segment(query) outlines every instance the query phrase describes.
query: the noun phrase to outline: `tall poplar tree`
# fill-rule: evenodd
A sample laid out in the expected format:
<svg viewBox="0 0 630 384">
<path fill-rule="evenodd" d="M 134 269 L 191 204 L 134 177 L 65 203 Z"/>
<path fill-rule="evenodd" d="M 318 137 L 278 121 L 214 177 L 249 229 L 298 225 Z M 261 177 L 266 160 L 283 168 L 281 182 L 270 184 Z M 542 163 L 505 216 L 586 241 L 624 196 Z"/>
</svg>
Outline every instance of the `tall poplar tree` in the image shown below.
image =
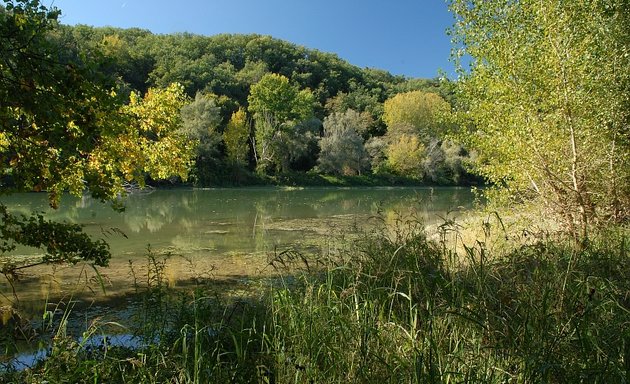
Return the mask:
<svg viewBox="0 0 630 384">
<path fill-rule="evenodd" d="M 547 0 L 525 0 L 517 1 L 495 0 L 472 2 L 465 0 L 453 0 L 450 5 L 456 16 L 456 23 L 453 29 L 458 55 L 470 55 L 472 61 L 468 70 L 462 69 L 459 81 L 459 99 L 464 107 L 460 114 L 462 126 L 467 127 L 466 142 L 479 153 L 478 171 L 507 195 L 521 201 L 535 199 L 543 204 L 561 220 L 578 241 L 587 239 L 589 224 L 628 220 L 630 203 L 630 40 L 628 0 L 581 0 L 569 1 Z"/>
<path fill-rule="evenodd" d="M 250 124 L 244 109 L 240 108 L 239 110 L 233 113 L 222 136 L 226 146 L 227 156 L 229 161 L 236 165 L 246 166 L 249 154 Z"/>
</svg>

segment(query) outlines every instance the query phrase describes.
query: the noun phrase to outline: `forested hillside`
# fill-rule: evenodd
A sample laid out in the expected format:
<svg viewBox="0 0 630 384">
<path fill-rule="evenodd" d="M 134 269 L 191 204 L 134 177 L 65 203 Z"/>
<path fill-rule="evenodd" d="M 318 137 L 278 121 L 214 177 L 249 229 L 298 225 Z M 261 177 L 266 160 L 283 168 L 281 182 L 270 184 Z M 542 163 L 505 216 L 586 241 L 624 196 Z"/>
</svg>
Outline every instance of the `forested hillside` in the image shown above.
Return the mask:
<svg viewBox="0 0 630 384">
<path fill-rule="evenodd" d="M 407 78 L 376 69 L 356 67 L 333 54 L 310 49 L 267 36 L 224 34 L 210 37 L 190 34 L 157 35 L 145 30 L 62 25 L 53 32 L 61 50 L 98 59 L 99 72 L 117 79 L 119 94 L 126 97 L 133 92 L 144 94 L 150 89 L 163 89 L 174 83 L 182 84 L 190 101 L 182 110 L 183 132 L 197 144 L 193 181 L 199 185 L 240 184 L 267 177 L 307 172 L 311 175 L 324 174 L 343 176 L 364 175 L 382 175 L 394 181 L 401 178 L 440 184 L 468 183 L 473 180 L 463 165 L 470 159 L 467 150 L 445 138 L 449 128 L 450 105 L 453 101 L 453 86 L 448 80 Z M 291 105 L 301 103 L 301 112 L 291 111 Z"/>
</svg>

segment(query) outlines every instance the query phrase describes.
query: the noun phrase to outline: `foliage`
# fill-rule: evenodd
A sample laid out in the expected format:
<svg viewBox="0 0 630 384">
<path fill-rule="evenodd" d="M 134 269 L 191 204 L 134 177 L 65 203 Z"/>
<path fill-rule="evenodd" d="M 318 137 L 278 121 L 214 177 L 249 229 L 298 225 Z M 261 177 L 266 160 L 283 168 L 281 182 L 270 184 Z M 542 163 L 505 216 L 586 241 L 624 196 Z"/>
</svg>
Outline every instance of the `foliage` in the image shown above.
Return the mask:
<svg viewBox="0 0 630 384">
<path fill-rule="evenodd" d="M 327 100 L 325 107 L 330 116 L 333 112 L 342 113 L 350 109 L 361 113 L 362 118 L 365 122 L 366 126 L 363 130 L 359 132 L 365 138 L 369 136 L 381 135 L 386 131 L 382 124 L 381 119 L 383 112 L 383 105 L 381 100 L 382 89 L 369 89 L 362 85 L 358 85 L 354 82 L 350 83 L 351 90 L 348 92 L 340 92 L 333 97 Z"/>
<path fill-rule="evenodd" d="M 428 145 L 427 155 L 423 160 L 423 165 L 426 179 L 438 184 L 445 185 L 456 185 L 467 184 L 473 182 L 479 182 L 469 172 L 469 170 L 475 162 L 475 157 L 470 154 L 462 145 L 450 140 L 439 141 L 434 139 Z"/>
<path fill-rule="evenodd" d="M 79 195 L 86 187 L 97 198 L 108 200 L 115 199 L 122 190 L 122 181 L 144 182 L 144 171 L 156 178 L 164 178 L 174 174 L 185 176 L 187 162 L 180 138 L 174 133 L 179 123 L 178 112 L 184 97 L 179 87 L 173 85 L 165 91 L 150 91 L 144 99 L 132 93 L 129 106 L 122 106 L 112 89 L 113 84 L 108 78 L 99 76 L 92 62 L 65 56 L 49 37 L 49 32 L 55 28 L 58 10 L 49 11 L 33 2 L 7 2 L 7 12 L 1 13 L 3 33 L 7 38 L 2 46 L 4 60 L 0 66 L 1 73 L 0 94 L 1 99 L 0 120 L 2 130 L 0 137 L 0 156 L 3 176 L 9 176 L 16 190 L 45 190 L 49 192 L 52 205 L 56 205 L 62 191 L 67 190 Z"/>
<path fill-rule="evenodd" d="M 314 167 L 319 149 L 318 142 L 320 135 L 322 123 L 319 119 L 313 117 L 297 124 L 281 138 L 285 143 L 278 148 L 281 161 L 281 170 L 307 171 Z"/>
<path fill-rule="evenodd" d="M 277 74 L 271 73 L 263 76 L 259 82 L 252 86 L 248 99 L 249 105 L 248 109 L 254 116 L 266 113 L 271 113 L 274 119 L 281 122 L 288 121 L 302 121 L 312 116 L 313 98 L 311 93 L 306 90 L 300 90 L 297 86 L 290 84 L 289 78 Z"/>
<path fill-rule="evenodd" d="M 396 174 L 412 177 L 421 178 L 423 175 L 423 160 L 426 154 L 426 150 L 423 144 L 416 135 L 402 134 L 389 143 L 385 150 L 387 168 Z"/>
<path fill-rule="evenodd" d="M 300 159 L 310 151 L 316 143 L 316 139 L 320 124 L 319 120 L 311 119 L 297 123 L 291 122 L 278 123 L 270 113 L 264 113 L 255 120 L 255 145 L 257 160 L 257 170 L 262 173 L 278 171 L 276 172 L 285 173 L 290 171 L 292 163 Z"/>
<path fill-rule="evenodd" d="M 123 184 L 128 181 L 144 185 L 145 175 L 162 179 L 175 175 L 185 178 L 188 171 L 191 145 L 176 132 L 180 125 L 179 111 L 185 99 L 181 86 L 173 85 L 164 90 L 150 90 L 144 98 L 133 92 L 128 105 L 123 105 L 114 91 L 114 79 L 99 74 L 99 57 L 64 49 L 56 35 L 58 9 L 50 10 L 33 1 L 5 1 L 6 7 L 0 13 L 0 33 L 2 37 L 0 71 L 0 171 L 4 191 L 48 191 L 51 206 L 57 206 L 62 192 L 67 191 L 79 196 L 86 190 L 98 199 L 115 202 L 124 192 Z M 16 217 L 5 211 L 0 226 L 9 239 L 33 245 L 37 243 L 15 232 L 14 228 L 23 227 L 35 232 L 38 224 L 42 234 L 48 234 L 48 249 L 54 249 L 57 244 L 65 244 L 69 247 L 86 246 L 82 254 L 98 264 L 106 264 L 105 250 L 100 242 L 89 242 L 76 233 L 76 227 L 48 223 L 35 215 L 29 219 Z M 75 244 L 66 244 L 71 238 Z M 99 257 L 89 256 L 92 251 Z"/>
<path fill-rule="evenodd" d="M 0 33 L 3 37 L 3 43 L 0 48 L 3 59 L 0 65 L 0 164 L 2 176 L 11 178 L 11 184 L 18 190 L 49 190 L 52 204 L 56 205 L 61 192 L 67 188 L 78 193 L 84 189 L 83 180 L 90 180 L 84 174 L 90 172 L 86 164 L 86 155 L 96 147 L 99 136 L 115 134 L 117 127 L 107 123 L 107 119 L 117 108 L 116 100 L 107 89 L 111 84 L 94 72 L 92 67 L 79 61 L 77 57 L 66 57 L 48 36 L 49 32 L 55 28 L 58 9 L 48 10 L 35 2 L 6 2 L 6 11 L 0 12 Z"/>
<path fill-rule="evenodd" d="M 252 86 L 248 100 L 249 104 L 248 109 L 254 116 L 255 128 L 256 156 L 258 168 L 263 171 L 271 167 L 284 171 L 288 170 L 288 161 L 285 155 L 292 152 L 292 144 L 296 126 L 313 116 L 313 94 L 307 90 L 301 90 L 296 86 L 290 83 L 287 77 L 272 73 L 264 75 L 258 83 Z"/>
<path fill-rule="evenodd" d="M 182 123 L 180 133 L 187 138 L 195 143 L 195 161 L 192 169 L 194 174 L 193 177 L 196 183 L 209 184 L 209 180 L 216 172 L 216 170 L 225 166 L 221 163 L 222 151 L 221 152 L 222 136 L 219 130 L 222 122 L 221 109 L 219 105 L 220 98 L 215 95 L 209 95 L 198 92 L 192 102 L 186 105 L 181 109 Z"/>
<path fill-rule="evenodd" d="M 208 37 L 186 33 L 155 35 L 141 29 L 95 28 L 82 25 L 74 27 L 66 27 L 78 46 L 85 47 L 95 47 L 111 40 L 115 44 L 107 48 L 108 56 L 114 59 L 109 68 L 133 88 L 144 91 L 147 86 L 164 87 L 173 82 L 184 83 L 188 95 L 193 97 L 198 90 L 229 97 L 242 106 L 246 105 L 250 86 L 256 83 L 267 73 L 276 73 L 287 77 L 302 89 L 311 89 L 317 102 L 316 115 L 323 120 L 324 105 L 338 96 L 344 100 L 335 111 L 342 112 L 349 108 L 362 112 L 369 111 L 378 124 L 382 110 L 382 102 L 394 93 L 419 89 L 444 95 L 449 94 L 448 87 L 442 92 L 443 83 L 436 80 L 415 80 L 392 75 L 384 71 L 353 66 L 335 55 L 307 48 L 267 36 L 256 35 L 222 34 Z"/>
<path fill-rule="evenodd" d="M 436 94 L 446 101 L 452 106 L 457 104 L 457 100 L 455 97 L 455 92 L 456 82 L 445 77 L 441 77 L 432 79 L 414 78 L 406 79 L 406 81 L 392 85 L 394 94 L 403 93 L 414 91 L 421 91 L 425 93 Z"/>
<path fill-rule="evenodd" d="M 400 93 L 385 101 L 383 108 L 383 120 L 386 124 L 388 128 L 388 133 L 392 134 L 396 127 L 413 127 L 416 134 L 420 136 L 425 140 L 429 137 L 442 137 L 445 132 L 444 121 L 444 116 L 448 114 L 451 106 L 438 95 L 433 93 L 427 93 L 420 91 L 409 91 L 411 92 Z"/>
<path fill-rule="evenodd" d="M 198 157 L 213 157 L 217 155 L 218 149 L 217 147 L 222 139 L 219 130 L 221 123 L 221 110 L 217 103 L 215 95 L 205 95 L 198 92 L 192 102 L 186 105 L 181 109 L 182 125 L 180 132 L 190 139 L 197 143 L 196 153 Z"/>
<path fill-rule="evenodd" d="M 387 125 L 387 132 L 384 138 L 386 144 L 382 153 L 387 158 L 379 170 L 417 178 L 422 178 L 427 181 L 439 184 L 456 184 L 464 180 L 461 176 L 466 173 L 462 166 L 465 162 L 462 155 L 468 155 L 462 147 L 457 153 L 451 151 L 447 154 L 445 150 L 451 141 L 445 140 L 452 127 L 451 106 L 438 94 L 417 90 L 413 90 L 397 94 L 393 97 L 385 101 L 383 119 Z M 428 87 L 424 82 L 409 82 L 401 88 Z M 375 159 L 379 158 L 378 148 L 374 146 Z"/>
<path fill-rule="evenodd" d="M 253 85 L 257 83 L 261 80 L 263 76 L 269 73 L 268 64 L 263 61 L 256 61 L 246 60 L 245 64 L 241 70 L 236 74 L 236 78 L 241 82 L 249 86 Z"/>
<path fill-rule="evenodd" d="M 364 117 L 360 114 L 353 110 L 349 109 L 343 113 L 334 112 L 325 119 L 323 124 L 324 130 L 324 135 L 320 141 L 319 169 L 324 172 L 341 175 L 354 175 L 359 174 L 369 167 L 368 156 L 363 144 L 363 140 L 360 133 L 365 131 L 368 125 Z"/>
<path fill-rule="evenodd" d="M 561 2 L 548 0 L 508 2 L 502 1 L 468 2 L 456 0 L 451 2 L 451 9 L 456 13 L 457 21 L 453 31 L 461 54 L 468 54 L 473 58 L 469 72 L 463 72 L 458 85 L 462 108 L 462 125 L 468 128 L 467 143 L 479 153 L 478 171 L 506 195 L 518 201 L 536 199 L 546 206 L 578 240 L 586 240 L 589 224 L 628 220 L 630 209 L 630 140 L 629 136 L 630 112 L 628 97 L 630 93 L 630 72 L 622 69 L 630 66 L 630 31 L 628 27 L 628 4 L 626 0 Z"/>
<path fill-rule="evenodd" d="M 189 170 L 194 147 L 193 142 L 180 133 L 181 121 L 180 111 L 187 101 L 181 85 L 173 84 L 165 89 L 149 89 L 144 98 L 135 92 L 131 94 L 129 104 L 121 107 L 121 114 L 127 118 L 124 131 L 116 136 L 103 140 L 103 145 L 95 150 L 89 157 L 89 165 L 99 170 L 99 175 L 110 179 L 101 179 L 99 185 L 110 185 L 111 192 L 117 192 L 111 198 L 122 192 L 121 187 L 125 181 L 129 182 L 134 181 L 144 186 L 144 173 L 155 179 L 165 179 L 172 176 L 177 176 L 185 180 Z"/>
<path fill-rule="evenodd" d="M 447 81 L 440 80 L 412 79 L 394 75 L 382 70 L 357 68 L 334 55 L 306 48 L 267 36 L 226 34 L 209 37 L 187 33 L 156 35 L 142 29 L 97 28 L 82 26 L 60 26 L 54 31 L 56 38 L 64 47 L 63 51 L 90 52 L 90 56 L 102 57 L 95 66 L 98 72 L 116 80 L 117 93 L 125 98 L 133 90 L 144 93 L 150 88 L 164 88 L 175 81 L 181 83 L 190 97 L 198 92 L 217 95 L 216 103 L 221 109 L 222 121 L 217 131 L 224 132 L 232 114 L 240 108 L 247 108 L 251 88 L 266 76 L 272 73 L 286 77 L 293 86 L 300 90 L 310 89 L 313 97 L 312 114 L 321 121 L 329 114 L 353 109 L 361 113 L 368 123 L 367 128 L 360 133 L 364 140 L 384 135 L 387 129 L 382 119 L 384 100 L 400 92 L 419 91 L 438 94 L 453 103 L 452 85 Z M 279 142 L 289 142 L 297 145 L 295 132 L 287 131 L 288 135 L 281 135 L 273 145 L 258 146 L 253 157 L 258 160 L 257 169 L 263 172 L 307 171 L 316 164 L 318 152 L 313 140 L 309 138 L 306 150 L 282 164 L 271 156 L 271 146 L 284 153 L 296 153 L 296 149 L 304 147 L 303 143 L 294 148 L 288 148 Z M 195 182 L 204 184 L 225 182 L 222 177 L 230 178 L 233 173 L 225 167 L 232 167 L 225 151 L 221 151 L 209 161 L 196 162 L 194 166 Z M 259 114 L 259 118 L 252 117 L 255 124 L 275 131 L 279 122 Z M 261 162 L 261 150 L 266 159 Z M 248 170 L 239 168 L 243 173 Z"/>
<path fill-rule="evenodd" d="M 369 139 L 365 142 L 364 146 L 369 156 L 370 160 L 371 169 L 374 174 L 381 174 L 386 172 L 386 156 L 385 152 L 388 145 L 388 138 L 381 136 L 377 136 Z"/>
<path fill-rule="evenodd" d="M 223 139 L 226 146 L 228 160 L 235 164 L 244 166 L 246 165 L 249 157 L 250 124 L 247 118 L 245 110 L 241 108 L 236 112 L 234 112 L 223 134 Z"/>
</svg>

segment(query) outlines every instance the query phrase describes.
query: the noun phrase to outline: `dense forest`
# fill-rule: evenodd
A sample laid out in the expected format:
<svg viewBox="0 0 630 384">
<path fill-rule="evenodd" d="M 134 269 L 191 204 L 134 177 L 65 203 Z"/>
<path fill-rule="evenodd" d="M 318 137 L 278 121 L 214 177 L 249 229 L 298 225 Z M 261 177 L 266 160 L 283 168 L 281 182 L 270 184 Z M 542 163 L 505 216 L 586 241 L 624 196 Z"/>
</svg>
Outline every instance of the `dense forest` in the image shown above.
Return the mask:
<svg viewBox="0 0 630 384">
<path fill-rule="evenodd" d="M 236 184 L 261 181 L 266 176 L 302 173 L 348 176 L 357 175 L 387 175 L 393 183 L 398 178 L 440 184 L 461 184 L 476 181 L 464 168 L 470 156 L 463 147 L 448 139 L 450 104 L 454 102 L 453 84 L 445 79 L 415 79 L 392 75 L 385 71 L 354 66 L 334 55 L 303 47 L 268 36 L 256 35 L 219 35 L 210 37 L 190 34 L 157 35 L 145 30 L 61 25 L 54 33 L 55 44 L 64 52 L 87 56 L 99 63 L 98 72 L 116 80 L 118 93 L 124 98 L 134 91 L 142 95 L 151 89 L 163 89 L 174 83 L 182 84 L 188 100 L 182 111 L 181 133 L 196 142 L 193 181 L 199 185 Z"/>
</svg>

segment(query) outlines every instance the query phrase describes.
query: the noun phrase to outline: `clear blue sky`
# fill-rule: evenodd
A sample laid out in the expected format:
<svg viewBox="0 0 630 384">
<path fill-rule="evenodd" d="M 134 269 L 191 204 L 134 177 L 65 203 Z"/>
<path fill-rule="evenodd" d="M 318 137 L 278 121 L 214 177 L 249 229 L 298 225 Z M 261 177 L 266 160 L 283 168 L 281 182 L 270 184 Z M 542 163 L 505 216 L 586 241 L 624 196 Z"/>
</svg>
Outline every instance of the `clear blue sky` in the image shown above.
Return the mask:
<svg viewBox="0 0 630 384">
<path fill-rule="evenodd" d="M 148 0 L 43 0 L 43 4 L 56 6 L 62 10 L 61 22 L 69 25 L 84 24 L 96 26 L 137 27 L 160 33 L 187 32 L 209 36 L 221 33 L 255 33 L 268 35 L 321 51 L 335 53 L 352 64 L 362 67 L 373 67 L 412 77 L 436 77 L 440 69 L 453 76 L 453 64 L 449 62 L 450 40 L 445 30 L 453 23 L 444 0 L 204 0 L 182 0 L 178 1 Z"/>
</svg>

